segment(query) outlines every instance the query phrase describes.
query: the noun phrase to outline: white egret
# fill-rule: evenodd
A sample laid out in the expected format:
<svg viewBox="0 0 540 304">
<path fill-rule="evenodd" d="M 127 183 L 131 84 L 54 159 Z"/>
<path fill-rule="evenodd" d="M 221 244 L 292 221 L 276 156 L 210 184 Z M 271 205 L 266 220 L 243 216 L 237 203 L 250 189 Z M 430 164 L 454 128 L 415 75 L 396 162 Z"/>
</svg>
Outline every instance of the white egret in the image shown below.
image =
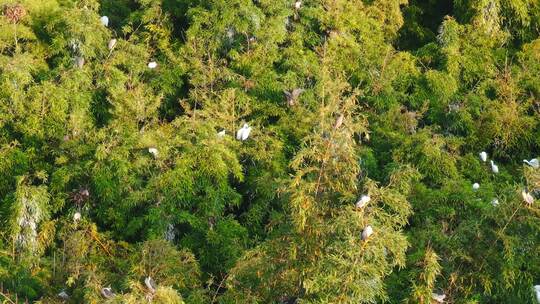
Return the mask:
<svg viewBox="0 0 540 304">
<path fill-rule="evenodd" d="M 473 189 L 474 190 L 478 190 L 480 187 L 481 186 L 477 183 L 475 183 L 472 185 Z"/>
<path fill-rule="evenodd" d="M 117 39 L 114 39 L 114 38 L 110 40 L 108 44 L 108 49 L 111 50 L 114 48 L 117 42 Z"/>
<path fill-rule="evenodd" d="M 334 129 L 338 129 L 343 123 L 344 119 L 344 115 L 342 113 L 337 119 L 335 125 L 334 124 Z"/>
<path fill-rule="evenodd" d="M 534 197 L 528 192 L 524 189 L 523 191 L 522 189 L 522 196 L 524 200 L 528 205 L 532 205 L 534 202 Z"/>
<path fill-rule="evenodd" d="M 148 152 L 154 156 L 155 157 L 159 156 L 158 155 L 158 151 L 157 148 L 153 147 L 149 147 L 151 148 L 148 148 Z"/>
<path fill-rule="evenodd" d="M 114 292 L 112 290 L 110 287 L 104 287 L 106 288 L 102 288 L 101 291 L 102 296 L 106 298 L 107 299 L 109 299 L 115 296 Z"/>
<path fill-rule="evenodd" d="M 494 198 L 491 202 L 492 206 L 496 207 L 497 206 L 499 205 L 499 200 L 496 198 Z"/>
<path fill-rule="evenodd" d="M 540 166 L 540 161 L 536 158 L 534 158 L 530 160 L 523 160 L 523 162 L 532 167 L 536 169 L 538 169 Z"/>
<path fill-rule="evenodd" d="M 81 218 L 81 214 L 80 212 L 76 212 L 73 216 L 73 218 L 74 222 L 78 222 Z"/>
<path fill-rule="evenodd" d="M 85 63 L 85 59 L 81 56 L 77 56 L 76 58 L 75 56 L 75 65 L 79 68 L 83 68 L 83 67 Z"/>
<path fill-rule="evenodd" d="M 218 131 L 217 135 L 219 138 L 223 138 L 226 134 L 226 130 L 223 130 L 219 132 Z"/>
<path fill-rule="evenodd" d="M 301 8 L 302 2 L 303 1 L 296 1 L 294 5 L 294 7 L 297 11 L 298 10 Z"/>
<path fill-rule="evenodd" d="M 67 291 L 62 290 L 59 294 L 58 292 L 58 297 L 59 297 L 64 300 L 68 300 L 69 299 L 69 295 L 65 292 Z"/>
<path fill-rule="evenodd" d="M 362 195 L 360 199 L 358 200 L 356 204 L 356 208 L 360 209 L 365 207 L 370 200 L 370 196 L 368 195 Z"/>
<path fill-rule="evenodd" d="M 286 97 L 288 107 L 289 106 L 293 106 L 295 105 L 298 98 L 301 93 L 304 92 L 304 89 L 296 88 L 291 91 L 287 91 L 285 90 L 283 91 Z"/>
<path fill-rule="evenodd" d="M 493 173 L 497 174 L 499 173 L 499 169 L 497 165 L 495 164 L 493 160 L 489 161 L 491 162 L 491 168 Z"/>
<path fill-rule="evenodd" d="M 540 285 L 536 285 L 532 288 L 534 288 L 536 299 L 539 304 L 540 304 Z"/>
<path fill-rule="evenodd" d="M 445 296 L 447 295 L 443 294 L 432 293 L 432 299 L 436 301 L 438 303 L 443 303 L 445 298 L 447 297 Z"/>
<path fill-rule="evenodd" d="M 157 66 L 157 62 L 153 61 L 152 61 L 148 63 L 148 68 L 153 69 L 155 69 Z"/>
<path fill-rule="evenodd" d="M 103 26 L 108 27 L 109 21 L 109 20 L 108 16 L 102 16 L 100 19 L 101 22 Z"/>
<path fill-rule="evenodd" d="M 361 236 L 362 240 L 366 241 L 373 233 L 373 228 L 369 225 L 367 226 L 366 226 L 362 232 Z"/>
<path fill-rule="evenodd" d="M 236 139 L 243 141 L 247 140 L 250 134 L 252 128 L 247 125 L 249 124 L 245 123 L 242 128 L 237 131 Z"/>
<path fill-rule="evenodd" d="M 479 153 L 480 157 L 483 162 L 486 162 L 487 160 L 488 155 L 487 154 L 485 151 L 483 151 Z"/>
<path fill-rule="evenodd" d="M 146 277 L 144 281 L 147 288 L 149 289 L 151 293 L 155 293 L 156 289 L 157 288 L 154 280 L 149 276 L 147 277 Z"/>
</svg>

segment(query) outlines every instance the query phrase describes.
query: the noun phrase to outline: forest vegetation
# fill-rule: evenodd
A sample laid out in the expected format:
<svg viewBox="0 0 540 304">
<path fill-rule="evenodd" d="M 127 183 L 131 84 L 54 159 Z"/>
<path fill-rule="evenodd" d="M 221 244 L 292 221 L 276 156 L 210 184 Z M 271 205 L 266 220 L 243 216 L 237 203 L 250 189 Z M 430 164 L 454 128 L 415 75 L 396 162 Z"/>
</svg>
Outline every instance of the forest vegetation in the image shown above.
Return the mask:
<svg viewBox="0 0 540 304">
<path fill-rule="evenodd" d="M 496 303 L 515 304 L 540 303 L 540 0 L 0 0 L 0 300 L 4 303 L 155 303 L 160 304 L 307 303 Z"/>
</svg>

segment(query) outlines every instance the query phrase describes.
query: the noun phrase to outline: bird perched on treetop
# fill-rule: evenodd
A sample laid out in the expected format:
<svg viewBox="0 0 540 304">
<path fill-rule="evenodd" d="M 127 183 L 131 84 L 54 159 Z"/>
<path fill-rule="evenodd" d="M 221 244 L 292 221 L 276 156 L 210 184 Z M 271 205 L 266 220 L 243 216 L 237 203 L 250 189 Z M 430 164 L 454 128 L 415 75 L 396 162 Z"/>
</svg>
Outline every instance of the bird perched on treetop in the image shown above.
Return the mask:
<svg viewBox="0 0 540 304">
<path fill-rule="evenodd" d="M 432 293 L 432 299 L 436 301 L 438 303 L 443 303 L 445 298 L 447 297 L 445 296 L 447 295 L 443 294 Z"/>
<path fill-rule="evenodd" d="M 340 128 L 343 123 L 344 119 L 344 115 L 342 113 L 336 120 L 336 122 L 334 126 L 334 129 L 336 129 Z"/>
<path fill-rule="evenodd" d="M 538 159 L 536 158 L 534 158 L 530 160 L 523 160 L 523 162 L 536 169 L 538 169 L 540 167 L 540 163 Z"/>
<path fill-rule="evenodd" d="M 493 160 L 491 160 L 491 168 L 493 173 L 497 174 L 499 173 L 499 169 L 497 165 L 495 164 Z"/>
<path fill-rule="evenodd" d="M 106 298 L 107 299 L 109 299 L 115 296 L 115 294 L 113 293 L 111 288 L 109 287 L 104 287 L 106 288 L 102 288 L 101 291 L 102 296 Z"/>
<path fill-rule="evenodd" d="M 532 205 L 534 202 L 534 197 L 528 192 L 524 189 L 523 191 L 522 189 L 522 196 L 524 200 L 528 205 Z"/>
<path fill-rule="evenodd" d="M 481 187 L 480 186 L 478 183 L 474 183 L 472 187 L 473 187 L 473 190 L 477 190 Z"/>
<path fill-rule="evenodd" d="M 245 123 L 242 128 L 237 131 L 237 135 L 236 136 L 237 140 L 239 140 L 243 141 L 247 140 L 250 134 L 252 128 L 247 125 L 249 124 Z"/>
<path fill-rule="evenodd" d="M 155 69 L 157 66 L 157 62 L 153 61 L 152 61 L 148 63 L 148 68 L 153 69 Z"/>
<path fill-rule="evenodd" d="M 111 50 L 114 48 L 117 42 L 117 39 L 114 39 L 114 38 L 110 40 L 108 44 L 108 49 Z"/>
<path fill-rule="evenodd" d="M 480 157 L 483 162 L 486 162 L 487 160 L 488 155 L 487 154 L 485 151 L 483 151 L 479 153 Z"/>
<path fill-rule="evenodd" d="M 109 20 L 108 16 L 102 16 L 100 19 L 101 22 L 103 26 L 108 27 L 109 21 Z"/>
<path fill-rule="evenodd" d="M 146 286 L 150 291 L 151 293 L 155 293 L 157 287 L 155 281 L 149 276 L 147 277 L 146 277 L 144 281 Z"/>
<path fill-rule="evenodd" d="M 303 91 L 304 93 L 304 89 L 296 88 L 291 91 L 292 92 L 284 90 L 285 91 L 283 91 L 286 97 L 287 105 L 290 107 L 295 105 L 299 96 Z"/>
<path fill-rule="evenodd" d="M 361 236 L 362 240 L 366 241 L 373 233 L 373 228 L 369 225 L 367 226 L 366 226 L 362 232 Z"/>
<path fill-rule="evenodd" d="M 357 202 L 355 206 L 359 209 L 364 208 L 370 200 L 370 196 L 368 195 L 362 195 L 360 199 Z"/>
</svg>

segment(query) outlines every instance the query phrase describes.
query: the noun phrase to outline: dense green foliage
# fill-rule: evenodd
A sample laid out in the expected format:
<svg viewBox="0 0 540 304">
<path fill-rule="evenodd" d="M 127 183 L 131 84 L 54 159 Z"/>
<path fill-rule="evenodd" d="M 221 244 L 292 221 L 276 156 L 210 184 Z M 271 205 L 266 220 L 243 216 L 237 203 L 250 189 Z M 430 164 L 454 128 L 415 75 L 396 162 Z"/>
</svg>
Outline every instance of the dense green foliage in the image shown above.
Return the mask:
<svg viewBox="0 0 540 304">
<path fill-rule="evenodd" d="M 6 303 L 215 303 L 434 303 L 433 293 L 446 295 L 445 303 L 535 303 L 532 287 L 540 282 L 540 170 L 522 162 L 540 156 L 540 1 L 532 0 L 262 0 L 2 0 L 0 22 L 0 298 Z M 253 129 L 246 140 L 237 140 L 237 131 L 246 123 Z M 355 205 L 363 194 L 371 198 L 362 206 Z M 155 281 L 155 289 L 146 285 L 149 276 Z M 487 151 L 487 162 L 480 159 L 479 152 Z M 115 294 L 104 296 L 106 286 Z M 490 160 L 499 167 L 494 173 Z M 99 17 L 108 16 L 107 25 Z"/>
</svg>

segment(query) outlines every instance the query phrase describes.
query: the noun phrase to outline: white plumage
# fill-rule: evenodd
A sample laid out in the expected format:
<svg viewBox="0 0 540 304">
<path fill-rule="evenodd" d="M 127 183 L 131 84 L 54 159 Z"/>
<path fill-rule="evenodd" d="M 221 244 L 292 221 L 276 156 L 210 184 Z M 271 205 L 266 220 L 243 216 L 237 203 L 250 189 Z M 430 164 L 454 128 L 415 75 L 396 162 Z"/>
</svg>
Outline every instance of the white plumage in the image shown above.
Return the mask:
<svg viewBox="0 0 540 304">
<path fill-rule="evenodd" d="M 492 206 L 498 206 L 499 204 L 499 200 L 496 198 L 494 198 L 491 202 Z"/>
<path fill-rule="evenodd" d="M 158 155 L 158 151 L 157 148 L 153 147 L 152 147 L 148 149 L 148 152 L 154 156 L 155 157 L 159 156 Z"/>
<path fill-rule="evenodd" d="M 528 205 L 532 205 L 534 202 L 534 198 L 530 193 L 525 190 L 522 190 L 522 196 L 524 200 Z"/>
<path fill-rule="evenodd" d="M 64 300 L 68 300 L 69 299 L 69 295 L 63 290 L 59 293 L 58 292 L 58 297 L 59 297 Z"/>
<path fill-rule="evenodd" d="M 370 200 L 370 196 L 368 195 L 362 195 L 360 199 L 358 200 L 356 204 L 356 208 L 361 209 L 359 208 L 364 208 Z"/>
<path fill-rule="evenodd" d="M 538 159 L 536 158 L 534 158 L 530 160 L 523 160 L 523 162 L 536 169 L 538 169 L 540 167 L 540 163 Z"/>
<path fill-rule="evenodd" d="M 473 189 L 474 190 L 478 190 L 480 187 L 481 186 L 477 183 L 475 183 L 472 185 Z"/>
<path fill-rule="evenodd" d="M 532 288 L 534 288 L 534 290 L 537 302 L 540 304 L 540 285 L 536 285 Z"/>
<path fill-rule="evenodd" d="M 226 134 L 226 130 L 223 130 L 219 132 L 218 131 L 217 135 L 220 139 L 221 138 L 225 136 Z"/>
<path fill-rule="evenodd" d="M 111 50 L 114 48 L 117 42 L 117 39 L 114 39 L 114 38 L 110 40 L 108 44 L 108 49 Z"/>
<path fill-rule="evenodd" d="M 242 128 L 238 130 L 236 136 L 237 140 L 239 140 L 243 141 L 247 140 L 250 134 L 252 128 L 248 126 L 247 122 L 246 124 L 244 124 Z"/>
<path fill-rule="evenodd" d="M 362 232 L 361 237 L 364 241 L 368 239 L 373 233 L 373 228 L 369 225 L 367 226 L 366 226 Z"/>
<path fill-rule="evenodd" d="M 73 216 L 73 218 L 74 222 L 78 222 L 81 218 L 81 214 L 80 212 L 76 212 Z"/>
<path fill-rule="evenodd" d="M 487 160 L 488 155 L 487 154 L 485 151 L 483 151 L 479 153 L 480 157 L 483 162 L 486 162 Z"/>
<path fill-rule="evenodd" d="M 301 8 L 302 2 L 300 1 L 296 1 L 294 5 L 295 9 L 297 9 L 297 10 Z"/>
<path fill-rule="evenodd" d="M 149 276 L 147 277 L 146 277 L 144 281 L 146 286 L 150 291 L 151 293 L 155 293 L 156 289 L 156 285 L 154 280 Z"/>
<path fill-rule="evenodd" d="M 101 22 L 103 26 L 108 27 L 109 21 L 109 20 L 108 16 L 102 16 L 100 19 Z"/>
<path fill-rule="evenodd" d="M 493 160 L 491 160 L 491 168 L 493 173 L 497 174 L 499 173 L 499 169 L 497 165 L 495 164 Z"/>
<path fill-rule="evenodd" d="M 148 68 L 153 69 L 157 67 L 157 62 L 153 61 L 152 61 L 148 63 Z"/>
<path fill-rule="evenodd" d="M 109 287 L 104 287 L 106 288 L 102 288 L 101 291 L 102 296 L 106 298 L 107 299 L 109 299 L 115 296 L 115 294 L 113 293 L 111 288 Z"/>
<path fill-rule="evenodd" d="M 445 296 L 447 295 L 443 294 L 432 293 L 432 299 L 436 301 L 438 303 L 443 303 L 445 298 L 447 297 Z"/>
</svg>

